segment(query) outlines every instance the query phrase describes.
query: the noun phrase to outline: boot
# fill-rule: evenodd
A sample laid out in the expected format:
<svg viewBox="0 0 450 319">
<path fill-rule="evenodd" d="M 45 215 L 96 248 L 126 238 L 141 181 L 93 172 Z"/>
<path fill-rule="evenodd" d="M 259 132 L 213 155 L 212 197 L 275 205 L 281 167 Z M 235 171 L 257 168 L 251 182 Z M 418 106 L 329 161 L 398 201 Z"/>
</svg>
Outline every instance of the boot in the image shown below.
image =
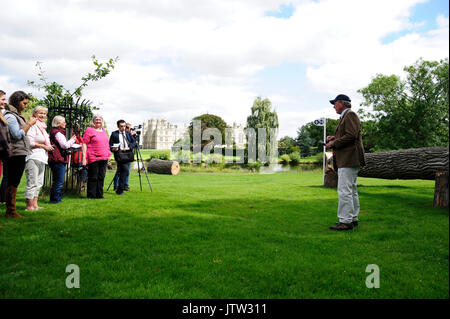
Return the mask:
<svg viewBox="0 0 450 319">
<path fill-rule="evenodd" d="M 34 203 L 34 199 L 26 199 L 26 209 L 24 210 L 28 211 L 32 211 L 35 210 Z"/>
<path fill-rule="evenodd" d="M 16 210 L 16 201 L 17 187 L 12 186 L 8 186 L 6 190 L 6 210 L 5 217 L 8 218 L 23 218 Z"/>
</svg>

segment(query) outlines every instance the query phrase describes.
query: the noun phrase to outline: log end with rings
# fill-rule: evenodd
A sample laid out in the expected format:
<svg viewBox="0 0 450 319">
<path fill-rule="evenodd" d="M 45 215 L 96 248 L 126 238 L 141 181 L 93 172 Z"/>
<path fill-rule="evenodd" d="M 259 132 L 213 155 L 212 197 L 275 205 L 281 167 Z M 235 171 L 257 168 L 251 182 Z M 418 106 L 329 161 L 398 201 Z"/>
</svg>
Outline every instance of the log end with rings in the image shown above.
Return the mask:
<svg viewBox="0 0 450 319">
<path fill-rule="evenodd" d="M 156 159 L 154 158 L 149 162 L 147 168 L 148 172 L 159 174 L 161 174 L 178 175 L 180 171 L 180 166 L 178 162 L 176 161 L 172 161 Z"/>
</svg>

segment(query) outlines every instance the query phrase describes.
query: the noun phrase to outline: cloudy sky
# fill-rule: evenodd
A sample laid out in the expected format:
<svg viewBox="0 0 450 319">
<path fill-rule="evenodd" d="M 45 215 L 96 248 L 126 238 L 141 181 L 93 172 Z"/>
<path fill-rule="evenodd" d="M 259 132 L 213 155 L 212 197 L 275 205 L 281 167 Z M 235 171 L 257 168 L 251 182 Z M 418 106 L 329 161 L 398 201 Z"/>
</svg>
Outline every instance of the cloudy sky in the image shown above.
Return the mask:
<svg viewBox="0 0 450 319">
<path fill-rule="evenodd" d="M 280 119 L 280 136 L 294 136 L 301 125 L 323 116 L 338 118 L 328 101 L 340 93 L 350 95 L 356 110 L 362 100 L 357 90 L 367 85 L 377 73 L 401 75 L 403 67 L 411 64 L 421 57 L 430 60 L 439 60 L 449 56 L 449 6 L 447 0 L 293 0 L 167 0 L 163 1 L 123 0 L 2 0 L 2 19 L 0 31 L 0 88 L 9 94 L 16 90 L 23 90 L 39 96 L 43 94 L 28 86 L 26 80 L 37 80 L 35 61 L 42 61 L 48 79 L 58 81 L 71 90 L 79 86 L 81 76 L 94 69 L 90 57 L 95 54 L 101 60 L 119 56 L 117 67 L 107 78 L 91 84 L 83 95 L 99 106 L 111 132 L 117 119 L 123 118 L 137 125 L 150 118 L 163 118 L 175 124 L 183 125 L 196 116 L 207 112 L 221 116 L 230 126 L 235 122 L 245 125 L 254 97 L 260 96 L 271 99 Z"/>
</svg>

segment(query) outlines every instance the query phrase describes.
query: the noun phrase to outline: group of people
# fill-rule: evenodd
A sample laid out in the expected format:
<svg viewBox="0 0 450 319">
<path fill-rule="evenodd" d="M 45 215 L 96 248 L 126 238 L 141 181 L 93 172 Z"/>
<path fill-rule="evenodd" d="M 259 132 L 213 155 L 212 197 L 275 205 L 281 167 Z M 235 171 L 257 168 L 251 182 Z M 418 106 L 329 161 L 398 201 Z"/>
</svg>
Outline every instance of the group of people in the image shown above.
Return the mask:
<svg viewBox="0 0 450 319">
<path fill-rule="evenodd" d="M 129 190 L 128 180 L 131 163 L 134 159 L 134 154 L 133 149 L 138 146 L 134 137 L 135 133 L 131 129 L 131 124 L 121 120 L 117 121 L 118 130 L 114 131 L 109 139 L 104 128 L 104 119 L 99 115 L 94 115 L 93 120 L 93 125 L 87 128 L 83 135 L 82 154 L 82 165 L 87 167 L 88 171 L 87 192 L 87 198 L 95 199 L 99 199 L 103 198 L 104 179 L 106 174 L 107 163 L 113 151 L 117 166 L 117 170 L 114 179 L 114 189 L 117 195 L 123 195 L 125 191 Z"/>
<path fill-rule="evenodd" d="M 6 102 L 6 93 L 0 90 L 0 173 L 3 169 L 3 178 L 0 189 L 1 200 L 6 202 L 6 217 L 22 217 L 16 210 L 16 195 L 24 170 L 27 178 L 25 195 L 26 203 L 26 210 L 39 210 L 38 202 L 39 193 L 43 183 L 45 168 L 48 164 L 52 171 L 53 181 L 50 194 L 50 203 L 61 203 L 67 156 L 65 150 L 79 146 L 75 135 L 66 140 L 66 123 L 63 116 L 54 116 L 50 133 L 46 132 L 47 108 L 40 106 L 36 106 L 30 119 L 27 122 L 21 113 L 27 108 L 30 98 L 24 91 L 16 91 L 9 97 L 9 103 Z M 334 136 L 327 136 L 325 148 L 333 150 L 333 165 L 338 174 L 338 189 L 339 201 L 337 214 L 339 221 L 329 229 L 338 231 L 354 229 L 359 223 L 358 219 L 360 208 L 357 187 L 357 177 L 360 167 L 365 165 L 364 151 L 361 134 L 361 123 L 356 113 L 351 110 L 351 100 L 347 95 L 341 94 L 330 102 L 340 116 L 339 122 Z M 93 199 L 103 198 L 103 188 L 108 160 L 113 152 L 117 163 L 117 170 L 114 179 L 114 189 L 118 195 L 123 195 L 125 191 L 129 190 L 128 179 L 131 163 L 134 159 L 133 149 L 137 146 L 130 124 L 122 120 L 117 121 L 118 130 L 114 131 L 109 139 L 104 126 L 103 118 L 99 115 L 94 115 L 92 125 L 86 129 L 81 140 L 82 156 L 82 165 L 87 167 L 88 174 L 87 185 L 87 197 Z"/>
<path fill-rule="evenodd" d="M 25 211 L 32 211 L 42 209 L 38 204 L 39 194 L 44 182 L 44 172 L 47 164 L 52 172 L 52 183 L 49 203 L 56 204 L 62 202 L 62 193 L 64 182 L 66 166 L 70 150 L 77 154 L 81 147 L 81 165 L 87 168 L 87 197 L 93 199 L 103 198 L 103 189 L 108 159 L 114 153 L 118 166 L 114 180 L 114 189 L 118 195 L 122 195 L 124 191 L 129 190 L 128 181 L 130 166 L 134 158 L 133 149 L 138 146 L 131 130 L 131 125 L 123 120 L 117 122 L 118 130 L 113 132 L 109 139 L 104 126 L 104 119 L 99 115 L 94 115 L 91 126 L 87 128 L 82 137 L 78 138 L 74 134 L 70 139 L 66 139 L 66 122 L 64 117 L 58 115 L 53 118 L 50 133 L 47 133 L 47 108 L 39 105 L 34 108 L 32 115 L 27 122 L 22 113 L 29 106 L 30 98 L 23 90 L 12 93 L 7 102 L 5 91 L 0 90 L 0 176 L 2 180 L 0 190 L 0 201 L 7 203 L 5 217 L 24 218 L 17 212 L 16 205 L 17 189 L 25 171 L 26 181 L 25 194 L 26 206 Z"/>
</svg>

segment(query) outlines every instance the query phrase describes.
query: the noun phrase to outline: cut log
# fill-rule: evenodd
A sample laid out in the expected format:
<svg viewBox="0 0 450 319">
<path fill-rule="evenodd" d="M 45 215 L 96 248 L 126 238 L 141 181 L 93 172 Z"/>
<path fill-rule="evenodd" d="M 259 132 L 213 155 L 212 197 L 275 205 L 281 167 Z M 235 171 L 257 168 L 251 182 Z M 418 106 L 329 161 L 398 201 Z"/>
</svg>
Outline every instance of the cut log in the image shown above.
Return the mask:
<svg viewBox="0 0 450 319">
<path fill-rule="evenodd" d="M 327 169 L 325 173 L 324 186 L 326 187 L 333 188 L 337 188 L 338 178 L 337 174 L 334 170 L 328 169 Z"/>
<path fill-rule="evenodd" d="M 449 185 L 448 183 L 449 173 L 448 171 L 446 172 L 440 172 L 436 173 L 435 182 L 435 186 L 434 201 L 433 206 L 436 207 L 445 207 L 443 208 L 449 207 Z"/>
<path fill-rule="evenodd" d="M 435 180 L 435 176 L 437 172 L 449 171 L 449 149 L 441 147 L 428 147 L 424 148 L 410 149 L 386 152 L 372 153 L 365 153 L 366 165 L 360 169 L 358 176 L 363 177 L 367 177 L 387 179 L 416 179 Z"/>
<path fill-rule="evenodd" d="M 152 173 L 161 174 L 163 174 L 178 175 L 180 171 L 180 166 L 178 162 L 176 161 L 171 161 L 156 159 L 152 159 L 149 163 L 147 167 L 147 170 Z"/>
</svg>

